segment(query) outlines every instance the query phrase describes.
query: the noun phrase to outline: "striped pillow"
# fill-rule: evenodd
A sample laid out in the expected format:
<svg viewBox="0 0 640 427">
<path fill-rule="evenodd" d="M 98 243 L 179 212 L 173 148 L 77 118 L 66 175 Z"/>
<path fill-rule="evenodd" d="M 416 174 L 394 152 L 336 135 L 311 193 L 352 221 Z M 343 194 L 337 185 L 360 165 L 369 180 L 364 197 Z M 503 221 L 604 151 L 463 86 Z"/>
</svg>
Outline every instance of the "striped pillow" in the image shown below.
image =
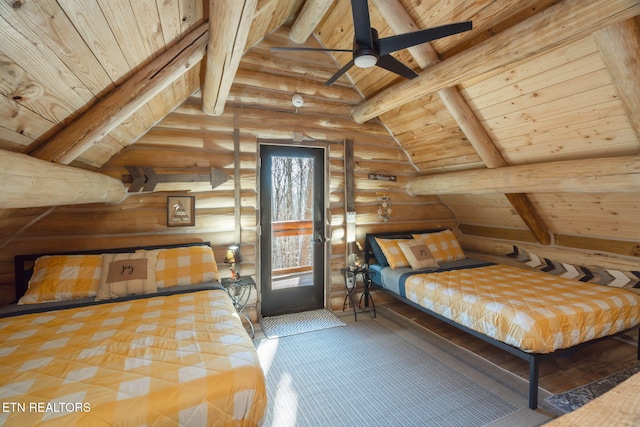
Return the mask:
<svg viewBox="0 0 640 427">
<path fill-rule="evenodd" d="M 100 282 L 102 267 L 102 255 L 55 255 L 39 257 L 36 261 L 33 274 L 29 282 L 27 292 L 20 298 L 18 305 L 57 301 L 70 300 L 95 296 Z"/>
<path fill-rule="evenodd" d="M 453 261 L 466 258 L 466 257 L 454 233 L 450 230 L 445 230 L 443 231 L 434 233 L 418 234 L 413 235 L 414 239 L 423 241 L 437 262 L 442 262 Z"/>
</svg>

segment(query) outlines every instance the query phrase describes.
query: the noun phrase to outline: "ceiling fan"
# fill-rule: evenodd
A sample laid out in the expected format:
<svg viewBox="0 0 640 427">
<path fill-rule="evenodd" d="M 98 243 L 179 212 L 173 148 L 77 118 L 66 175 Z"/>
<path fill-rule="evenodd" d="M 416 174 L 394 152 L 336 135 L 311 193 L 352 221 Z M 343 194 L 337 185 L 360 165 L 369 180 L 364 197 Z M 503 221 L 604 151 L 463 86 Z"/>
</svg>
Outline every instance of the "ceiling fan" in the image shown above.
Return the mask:
<svg viewBox="0 0 640 427">
<path fill-rule="evenodd" d="M 377 30 L 371 27 L 367 0 L 351 0 L 355 35 L 352 49 L 333 49 L 298 47 L 273 47 L 270 51 L 314 51 L 337 52 L 349 52 L 353 53 L 353 59 L 344 66 L 324 84 L 330 86 L 354 65 L 360 68 L 368 68 L 374 66 L 378 66 L 408 79 L 412 79 L 418 76 L 416 72 L 389 54 L 405 48 L 414 46 L 459 33 L 472 30 L 472 21 L 465 21 L 379 39 Z"/>
</svg>

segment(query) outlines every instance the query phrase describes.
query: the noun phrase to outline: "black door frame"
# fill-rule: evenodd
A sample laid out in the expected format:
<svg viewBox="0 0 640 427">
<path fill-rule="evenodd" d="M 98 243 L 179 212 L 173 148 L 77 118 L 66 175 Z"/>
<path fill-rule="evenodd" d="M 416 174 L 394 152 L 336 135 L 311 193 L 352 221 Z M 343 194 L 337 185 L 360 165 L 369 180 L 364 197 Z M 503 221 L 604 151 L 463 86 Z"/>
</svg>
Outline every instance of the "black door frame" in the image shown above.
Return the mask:
<svg viewBox="0 0 640 427">
<path fill-rule="evenodd" d="M 329 275 L 329 253 L 328 237 L 330 233 L 327 196 L 329 190 L 327 149 L 325 145 L 303 145 L 295 144 L 290 140 L 258 140 L 259 146 L 259 165 L 257 173 L 258 203 L 258 248 L 257 259 L 259 266 L 256 270 L 258 276 L 261 305 L 259 312 L 262 316 L 262 300 L 275 296 L 288 302 L 295 301 L 297 297 L 296 292 L 305 292 L 294 288 L 274 291 L 270 290 L 271 274 L 271 242 L 270 237 L 271 223 L 264 224 L 263 198 L 270 199 L 264 192 L 266 188 L 262 180 L 267 178 L 262 176 L 269 168 L 264 159 L 265 155 L 286 155 L 296 151 L 300 153 L 308 154 L 317 149 L 316 154 L 320 155 L 322 160 L 321 166 L 315 169 L 314 181 L 319 180 L 323 188 L 318 194 L 314 194 L 314 206 L 318 206 L 314 214 L 314 231 L 313 240 L 316 241 L 314 251 L 314 292 L 313 301 L 303 300 L 298 308 L 294 305 L 281 311 L 272 307 L 268 311 L 267 315 L 275 315 L 304 310 L 311 308 L 325 308 L 327 301 L 327 279 Z"/>
</svg>

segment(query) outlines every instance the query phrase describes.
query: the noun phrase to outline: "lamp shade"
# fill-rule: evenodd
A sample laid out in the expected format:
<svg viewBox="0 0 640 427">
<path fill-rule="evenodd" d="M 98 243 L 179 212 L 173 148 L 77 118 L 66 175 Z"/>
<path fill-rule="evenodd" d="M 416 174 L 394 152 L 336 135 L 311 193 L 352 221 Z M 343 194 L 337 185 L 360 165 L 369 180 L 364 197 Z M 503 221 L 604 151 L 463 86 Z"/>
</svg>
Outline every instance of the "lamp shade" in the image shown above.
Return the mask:
<svg viewBox="0 0 640 427">
<path fill-rule="evenodd" d="M 230 264 L 237 263 L 241 262 L 241 258 L 239 250 L 239 246 L 235 245 L 229 247 L 226 252 L 224 263 Z"/>
</svg>

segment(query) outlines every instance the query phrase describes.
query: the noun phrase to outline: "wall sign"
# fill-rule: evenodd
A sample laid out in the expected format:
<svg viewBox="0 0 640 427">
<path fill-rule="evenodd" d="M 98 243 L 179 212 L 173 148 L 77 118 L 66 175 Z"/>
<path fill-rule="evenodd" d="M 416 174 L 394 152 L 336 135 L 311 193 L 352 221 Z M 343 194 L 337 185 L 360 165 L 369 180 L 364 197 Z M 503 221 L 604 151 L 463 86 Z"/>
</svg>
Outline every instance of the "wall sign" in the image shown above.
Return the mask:
<svg viewBox="0 0 640 427">
<path fill-rule="evenodd" d="M 195 196 L 167 196 L 167 227 L 186 226 L 195 226 Z"/>
<path fill-rule="evenodd" d="M 390 175 L 380 174 L 370 173 L 368 176 L 369 180 L 390 181 L 394 182 L 397 181 L 397 177 L 394 175 Z"/>
</svg>

